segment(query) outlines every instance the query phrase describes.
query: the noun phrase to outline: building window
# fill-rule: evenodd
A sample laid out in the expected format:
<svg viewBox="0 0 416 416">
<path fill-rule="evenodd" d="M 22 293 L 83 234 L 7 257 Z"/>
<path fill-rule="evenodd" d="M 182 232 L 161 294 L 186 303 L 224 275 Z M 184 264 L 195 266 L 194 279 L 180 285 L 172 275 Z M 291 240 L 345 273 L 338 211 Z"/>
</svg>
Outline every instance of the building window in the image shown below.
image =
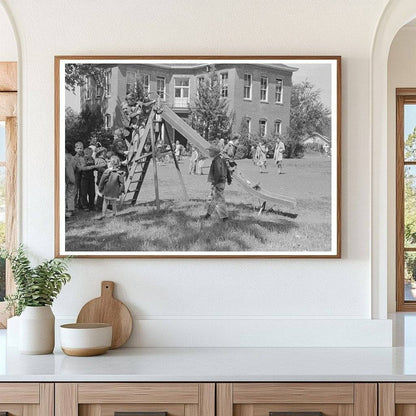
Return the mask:
<svg viewBox="0 0 416 416">
<path fill-rule="evenodd" d="M 97 85 L 96 89 L 96 93 L 95 97 L 98 101 L 100 100 L 102 95 L 103 89 L 101 86 Z"/>
<path fill-rule="evenodd" d="M 174 107 L 188 107 L 189 105 L 190 87 L 189 78 L 175 78 L 174 81 Z"/>
<path fill-rule="evenodd" d="M 204 77 L 198 77 L 197 80 L 197 87 L 196 96 L 199 97 L 199 89 L 203 87 L 205 79 Z"/>
<path fill-rule="evenodd" d="M 275 121 L 274 126 L 274 135 L 278 136 L 281 135 L 281 122 L 282 121 L 279 120 Z"/>
<path fill-rule="evenodd" d="M 267 134 L 267 120 L 260 120 L 259 123 L 259 136 L 261 137 L 265 137 Z"/>
<path fill-rule="evenodd" d="M 261 77 L 260 88 L 260 100 L 264 102 L 267 102 L 268 100 L 268 78 L 264 76 Z"/>
<path fill-rule="evenodd" d="M 126 94 L 137 91 L 136 90 L 136 73 L 132 71 L 127 71 L 126 82 Z"/>
<path fill-rule="evenodd" d="M 416 115 L 416 88 L 396 89 L 397 110 L 396 115 L 397 134 L 396 155 L 397 160 L 396 167 L 396 287 L 397 311 L 416 311 L 416 207 L 416 129 L 415 125 Z"/>
<path fill-rule="evenodd" d="M 143 74 L 141 77 L 141 81 L 145 95 L 148 95 L 150 91 L 150 76 L 146 74 Z"/>
<path fill-rule="evenodd" d="M 6 146 L 6 140 L 5 123 L 2 121 L 0 121 L 0 188 L 0 232 L 0 247 L 5 249 L 6 245 L 6 199 L 6 156 L 5 152 Z M 6 293 L 6 264 L 4 259 L 0 259 L 0 302 L 4 301 L 4 297 Z"/>
<path fill-rule="evenodd" d="M 166 91 L 165 78 L 163 77 L 157 77 L 156 82 L 157 80 L 157 93 L 162 100 L 165 100 L 166 98 Z"/>
<path fill-rule="evenodd" d="M 108 130 L 111 128 L 111 114 L 105 114 L 105 118 L 104 121 L 105 125 L 105 129 Z"/>
<path fill-rule="evenodd" d="M 15 117 L 6 117 L 6 122 L 0 120 L 0 248 L 9 250 L 16 247 L 16 218 L 17 214 L 16 207 L 16 190 L 17 156 L 17 122 Z M 12 275 L 6 265 L 4 259 L 0 259 L 0 314 L 2 318 L 4 305 L 3 303 L 5 294 L 12 292 L 14 287 Z M 0 97 L 0 108 L 2 104 L 2 97 Z"/>
<path fill-rule="evenodd" d="M 283 80 L 281 79 L 276 79 L 276 85 L 275 98 L 275 102 L 278 103 L 282 103 L 283 101 Z"/>
<path fill-rule="evenodd" d="M 243 94 L 244 99 L 251 100 L 252 96 L 252 78 L 251 74 L 244 74 L 244 96 Z"/>
<path fill-rule="evenodd" d="M 251 119 L 247 118 L 246 121 L 247 128 L 248 134 L 251 134 Z"/>
<path fill-rule="evenodd" d="M 17 176 L 17 119 L 13 113 L 14 108 L 10 108 L 10 99 L 17 100 L 17 84 L 8 85 L 6 80 L 6 90 L 7 94 L 0 94 L 0 109 L 3 117 L 0 118 L 0 247 L 9 250 L 15 249 L 17 245 L 17 226 L 19 222 L 16 197 L 17 191 L 17 184 L 16 180 Z M 0 328 L 4 327 L 6 322 L 4 295 L 10 294 L 15 292 L 15 286 L 10 267 L 6 265 L 5 259 L 0 259 Z M 17 64 L 9 62 L 7 63 L 0 62 L 0 80 L 17 79 Z"/>
<path fill-rule="evenodd" d="M 226 72 L 220 74 L 221 90 L 221 97 L 226 98 L 228 97 L 228 72 Z"/>
<path fill-rule="evenodd" d="M 111 70 L 110 70 L 105 73 L 105 83 L 104 88 L 106 98 L 107 97 L 111 96 Z"/>
<path fill-rule="evenodd" d="M 86 100 L 90 100 L 91 98 L 91 79 L 88 75 L 85 80 L 85 98 Z"/>
</svg>

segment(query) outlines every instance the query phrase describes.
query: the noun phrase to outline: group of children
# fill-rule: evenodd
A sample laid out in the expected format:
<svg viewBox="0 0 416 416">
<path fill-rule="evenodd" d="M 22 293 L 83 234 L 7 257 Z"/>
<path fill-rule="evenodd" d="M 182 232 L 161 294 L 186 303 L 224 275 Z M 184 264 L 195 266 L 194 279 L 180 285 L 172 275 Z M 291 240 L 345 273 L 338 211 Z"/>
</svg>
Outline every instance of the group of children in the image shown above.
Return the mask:
<svg viewBox="0 0 416 416">
<path fill-rule="evenodd" d="M 259 142 L 256 148 L 252 147 L 252 157 L 253 163 L 259 167 L 261 173 L 267 173 L 267 154 L 269 150 L 265 142 Z M 273 159 L 277 166 L 279 174 L 282 174 L 282 169 L 283 155 L 285 150 L 285 146 L 282 140 L 278 137 L 274 150 Z"/>
<path fill-rule="evenodd" d="M 102 215 L 97 217 L 98 220 L 104 219 L 110 206 L 114 217 L 117 213 L 117 204 L 125 190 L 125 178 L 127 174 L 127 166 L 134 144 L 139 138 L 144 129 L 145 122 L 149 113 L 151 106 L 154 102 L 143 96 L 132 93 L 128 93 L 125 100 L 121 106 L 121 114 L 123 127 L 115 130 L 113 142 L 108 150 L 98 143 L 96 138 L 92 136 L 88 147 L 84 148 L 83 142 L 79 141 L 74 146 L 75 155 L 70 143 L 66 144 L 65 165 L 66 205 L 66 217 L 71 217 L 77 209 L 87 211 L 96 210 L 101 211 Z"/>
<path fill-rule="evenodd" d="M 113 215 L 117 215 L 117 203 L 121 195 L 124 191 L 125 172 L 120 168 L 120 157 L 112 151 L 100 146 L 95 139 L 91 139 L 89 147 L 84 148 L 84 144 L 80 141 L 75 143 L 74 150 L 69 142 L 66 144 L 65 153 L 65 193 L 66 211 L 65 215 L 68 219 L 78 210 L 89 211 L 98 210 L 103 213 L 96 219 L 102 219 L 107 215 L 107 211 L 111 205 Z"/>
</svg>

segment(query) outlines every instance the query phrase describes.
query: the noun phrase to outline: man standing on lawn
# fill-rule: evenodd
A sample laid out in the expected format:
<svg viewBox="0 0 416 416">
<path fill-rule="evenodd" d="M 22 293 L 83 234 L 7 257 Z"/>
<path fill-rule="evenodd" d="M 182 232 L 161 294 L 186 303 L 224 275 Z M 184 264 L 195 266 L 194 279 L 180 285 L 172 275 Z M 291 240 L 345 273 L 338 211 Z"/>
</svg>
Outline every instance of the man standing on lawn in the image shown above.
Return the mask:
<svg viewBox="0 0 416 416">
<path fill-rule="evenodd" d="M 225 222 L 228 218 L 228 214 L 224 195 L 225 185 L 226 181 L 230 186 L 232 178 L 226 162 L 222 156 L 219 147 L 212 145 L 208 148 L 209 156 L 213 159 L 209 170 L 208 180 L 211 184 L 211 193 L 207 213 L 201 218 L 206 219 L 210 218 L 214 211 L 216 211 L 220 219 Z"/>
</svg>

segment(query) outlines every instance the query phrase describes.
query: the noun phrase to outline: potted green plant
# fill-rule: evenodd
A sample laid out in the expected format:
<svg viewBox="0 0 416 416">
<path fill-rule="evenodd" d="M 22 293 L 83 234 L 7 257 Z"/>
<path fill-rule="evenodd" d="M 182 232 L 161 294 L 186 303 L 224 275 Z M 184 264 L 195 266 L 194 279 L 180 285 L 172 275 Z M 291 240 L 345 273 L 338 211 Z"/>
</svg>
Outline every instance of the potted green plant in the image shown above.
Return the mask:
<svg viewBox="0 0 416 416">
<path fill-rule="evenodd" d="M 3 250 L 0 257 L 7 258 L 10 262 L 16 287 L 16 293 L 5 297 L 9 310 L 13 311 L 15 315 L 19 316 L 19 352 L 27 354 L 47 354 L 52 352 L 54 348 L 54 340 L 55 318 L 51 309 L 51 305 L 63 287 L 70 279 L 67 266 L 67 259 L 56 259 L 46 260 L 33 268 L 23 246 L 19 246 L 16 250 L 10 252 Z"/>
</svg>

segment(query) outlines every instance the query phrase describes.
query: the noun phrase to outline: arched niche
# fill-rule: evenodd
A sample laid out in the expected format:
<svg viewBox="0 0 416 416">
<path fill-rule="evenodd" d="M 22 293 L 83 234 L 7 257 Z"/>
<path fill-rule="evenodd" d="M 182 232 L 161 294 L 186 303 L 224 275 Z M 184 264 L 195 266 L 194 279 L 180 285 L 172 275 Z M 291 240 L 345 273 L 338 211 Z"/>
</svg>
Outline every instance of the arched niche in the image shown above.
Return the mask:
<svg viewBox="0 0 416 416">
<path fill-rule="evenodd" d="M 390 156 L 388 152 L 389 140 L 396 139 L 388 136 L 388 60 L 390 48 L 394 38 L 401 28 L 416 17 L 416 2 L 412 0 L 390 0 L 381 17 L 375 33 L 371 53 L 371 91 L 370 102 L 371 110 L 370 115 L 372 152 L 371 153 L 371 173 L 372 177 L 371 194 L 371 224 L 372 234 L 371 238 L 372 300 L 372 319 L 386 319 L 388 310 L 387 303 L 388 296 L 389 266 L 394 259 L 395 254 L 391 249 L 389 227 L 391 216 L 396 214 L 392 212 L 390 202 L 388 160 Z"/>
</svg>

